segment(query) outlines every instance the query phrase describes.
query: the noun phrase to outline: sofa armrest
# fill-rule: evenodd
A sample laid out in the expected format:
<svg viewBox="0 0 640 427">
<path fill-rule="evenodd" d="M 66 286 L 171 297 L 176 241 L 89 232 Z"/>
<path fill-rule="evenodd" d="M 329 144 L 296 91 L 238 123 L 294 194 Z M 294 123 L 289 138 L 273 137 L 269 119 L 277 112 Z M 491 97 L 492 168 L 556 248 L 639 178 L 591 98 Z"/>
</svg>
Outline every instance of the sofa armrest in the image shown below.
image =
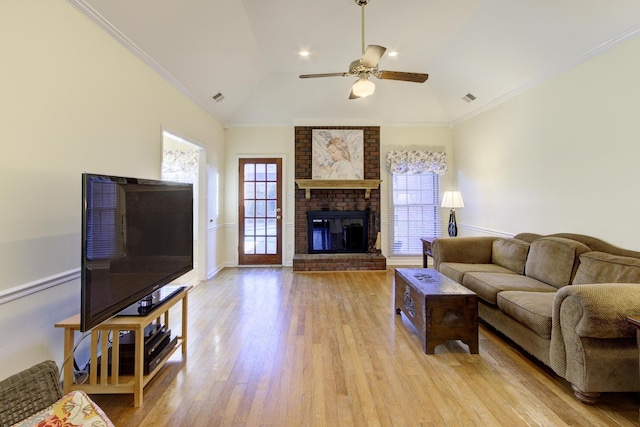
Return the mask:
<svg viewBox="0 0 640 427">
<path fill-rule="evenodd" d="M 572 384 L 576 389 L 584 391 L 622 391 L 637 388 L 637 377 L 631 379 L 627 373 L 631 367 L 637 368 L 637 347 L 634 329 L 627 323 L 627 316 L 640 313 L 640 284 L 610 283 L 597 284 L 569 285 L 558 290 L 554 299 L 552 315 L 552 330 L 550 348 L 550 364 L 553 370 Z M 612 383 L 619 384 L 611 389 Z"/>
<path fill-rule="evenodd" d="M 636 331 L 628 324 L 627 316 L 640 314 L 640 284 L 622 283 L 604 283 L 600 284 L 572 285 L 563 287 L 558 291 L 554 300 L 553 315 L 554 322 L 561 322 L 557 325 L 564 328 L 571 327 L 579 337 L 606 339 L 636 337 Z"/>
<path fill-rule="evenodd" d="M 53 404 L 63 396 L 59 381 L 59 370 L 54 361 L 46 361 L 40 363 L 0 381 L 0 425 L 12 425 Z"/>
<path fill-rule="evenodd" d="M 440 263 L 445 262 L 453 262 L 477 264 L 486 264 L 491 263 L 492 257 L 492 248 L 493 242 L 499 237 L 478 236 L 476 237 L 467 237 L 441 238 L 435 239 L 432 245 L 432 250 L 434 261 L 434 269 L 439 270 Z"/>
</svg>

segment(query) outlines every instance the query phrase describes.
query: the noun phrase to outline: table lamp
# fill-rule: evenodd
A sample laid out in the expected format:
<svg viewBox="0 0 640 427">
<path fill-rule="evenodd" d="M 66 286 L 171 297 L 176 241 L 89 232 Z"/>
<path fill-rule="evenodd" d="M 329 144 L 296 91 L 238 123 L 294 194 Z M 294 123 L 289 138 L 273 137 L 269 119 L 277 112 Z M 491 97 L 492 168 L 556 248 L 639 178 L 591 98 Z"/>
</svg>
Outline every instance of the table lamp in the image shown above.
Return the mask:
<svg viewBox="0 0 640 427">
<path fill-rule="evenodd" d="M 450 208 L 450 212 L 448 230 L 449 236 L 453 237 L 457 236 L 457 226 L 455 216 L 455 208 L 460 208 L 464 207 L 463 200 L 460 191 L 445 191 L 442 201 L 441 207 L 446 208 Z"/>
</svg>

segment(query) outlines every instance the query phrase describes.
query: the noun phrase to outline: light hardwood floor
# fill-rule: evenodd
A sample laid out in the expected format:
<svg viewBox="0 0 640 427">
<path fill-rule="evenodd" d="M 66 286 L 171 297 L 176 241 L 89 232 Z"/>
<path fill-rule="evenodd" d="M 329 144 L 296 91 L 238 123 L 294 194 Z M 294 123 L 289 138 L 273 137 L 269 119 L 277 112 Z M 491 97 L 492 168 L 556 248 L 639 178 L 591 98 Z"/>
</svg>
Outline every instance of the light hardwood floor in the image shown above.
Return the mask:
<svg viewBox="0 0 640 427">
<path fill-rule="evenodd" d="M 510 426 L 638 426 L 638 393 L 605 394 L 597 406 L 588 406 L 576 401 L 568 384 L 484 327 L 480 326 L 480 355 L 470 355 L 465 344 L 455 341 L 438 346 L 434 355 L 424 355 L 416 332 L 406 318 L 396 315 L 393 300 L 393 269 L 383 272 L 293 273 L 290 268 L 229 268 L 222 271 L 213 279 L 194 288 L 189 297 L 189 346 L 186 360 L 182 361 L 178 352 L 145 390 L 143 407 L 134 409 L 132 395 L 91 395 L 117 426 Z M 176 311 L 171 327 L 178 331 L 180 311 Z"/>
</svg>

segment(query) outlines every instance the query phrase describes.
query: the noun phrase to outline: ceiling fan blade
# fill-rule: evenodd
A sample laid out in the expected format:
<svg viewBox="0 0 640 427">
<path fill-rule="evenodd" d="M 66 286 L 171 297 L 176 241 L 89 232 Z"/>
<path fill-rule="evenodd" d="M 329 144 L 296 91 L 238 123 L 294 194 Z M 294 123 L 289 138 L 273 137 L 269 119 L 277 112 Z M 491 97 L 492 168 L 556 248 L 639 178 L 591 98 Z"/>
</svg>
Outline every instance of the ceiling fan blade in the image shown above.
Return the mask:
<svg viewBox="0 0 640 427">
<path fill-rule="evenodd" d="M 386 79 L 404 81 L 420 83 L 424 82 L 428 79 L 429 75 L 423 73 L 405 72 L 389 71 L 381 70 L 375 76 L 381 79 Z"/>
<path fill-rule="evenodd" d="M 350 101 L 352 99 L 356 99 L 360 98 L 360 97 L 354 94 L 353 90 L 351 90 L 349 97 Z"/>
<path fill-rule="evenodd" d="M 372 67 L 370 68 L 376 67 L 380 59 L 386 51 L 385 47 L 377 45 L 369 45 L 363 55 L 361 62 L 365 67 Z"/>
<path fill-rule="evenodd" d="M 313 78 L 324 77 L 345 76 L 349 76 L 349 74 L 344 72 L 339 72 L 341 73 L 329 73 L 311 74 L 299 75 L 299 78 Z"/>
</svg>

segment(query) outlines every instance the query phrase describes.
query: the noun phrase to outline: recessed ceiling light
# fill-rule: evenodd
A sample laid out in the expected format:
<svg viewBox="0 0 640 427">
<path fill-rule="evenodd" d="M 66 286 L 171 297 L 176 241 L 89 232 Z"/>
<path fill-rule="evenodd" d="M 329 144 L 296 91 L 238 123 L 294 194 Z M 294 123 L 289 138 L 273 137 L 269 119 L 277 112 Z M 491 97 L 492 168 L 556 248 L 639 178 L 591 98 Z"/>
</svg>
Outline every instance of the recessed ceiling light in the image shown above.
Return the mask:
<svg viewBox="0 0 640 427">
<path fill-rule="evenodd" d="M 397 56 L 398 54 L 398 52 L 396 51 L 390 51 L 388 54 L 388 56 L 393 57 Z"/>
<path fill-rule="evenodd" d="M 305 57 L 310 55 L 309 51 L 305 50 L 301 50 L 300 52 L 299 50 L 299 55 Z"/>
</svg>

